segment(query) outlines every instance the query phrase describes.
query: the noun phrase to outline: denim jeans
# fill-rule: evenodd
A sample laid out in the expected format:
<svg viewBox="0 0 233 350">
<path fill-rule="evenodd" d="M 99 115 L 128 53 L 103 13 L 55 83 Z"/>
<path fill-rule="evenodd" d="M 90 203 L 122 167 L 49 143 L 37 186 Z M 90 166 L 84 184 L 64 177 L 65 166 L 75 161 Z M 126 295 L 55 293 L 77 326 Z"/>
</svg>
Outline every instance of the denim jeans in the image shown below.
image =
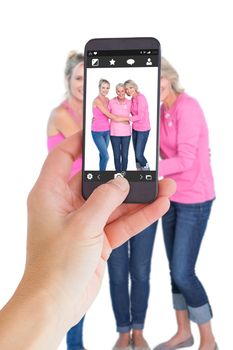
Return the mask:
<svg viewBox="0 0 233 350">
<path fill-rule="evenodd" d="M 84 349 L 83 342 L 83 330 L 84 316 L 79 322 L 79 323 L 72 327 L 68 332 L 66 338 L 67 346 L 67 350 L 82 350 Z"/>
<path fill-rule="evenodd" d="M 125 171 L 127 170 L 128 160 L 128 155 L 130 140 L 131 136 L 110 136 L 112 147 L 113 148 L 114 160 L 115 168 L 117 172 Z"/>
<path fill-rule="evenodd" d="M 136 163 L 139 163 L 141 167 L 145 167 L 147 163 L 147 159 L 145 158 L 144 153 L 150 130 L 146 131 L 137 131 L 133 129 L 132 132 L 133 148 L 134 146 L 135 157 Z"/>
<path fill-rule="evenodd" d="M 195 267 L 200 247 L 206 228 L 213 200 L 201 203 L 193 204 L 183 204 L 172 201 L 169 211 L 163 216 L 162 221 L 163 232 L 166 251 L 169 262 L 173 299 L 173 305 L 176 310 L 188 310 L 190 319 L 199 324 L 208 322 L 212 317 L 212 311 L 204 288 L 195 273 Z"/>
<path fill-rule="evenodd" d="M 110 284 L 110 290 L 113 309 L 117 326 L 117 331 L 121 333 L 128 332 L 132 329 L 143 329 L 148 304 L 149 290 L 149 280 L 152 254 L 157 222 L 155 222 L 136 236 L 132 238 L 120 247 L 113 250 L 108 261 L 108 265 Z M 129 275 L 131 280 L 131 289 L 129 292 Z"/>
<path fill-rule="evenodd" d="M 110 136 L 110 132 L 108 131 L 98 132 L 92 131 L 92 136 L 95 143 L 99 151 L 99 170 L 102 171 L 106 170 L 107 163 L 109 159 L 109 155 L 107 150 L 109 143 Z"/>
</svg>

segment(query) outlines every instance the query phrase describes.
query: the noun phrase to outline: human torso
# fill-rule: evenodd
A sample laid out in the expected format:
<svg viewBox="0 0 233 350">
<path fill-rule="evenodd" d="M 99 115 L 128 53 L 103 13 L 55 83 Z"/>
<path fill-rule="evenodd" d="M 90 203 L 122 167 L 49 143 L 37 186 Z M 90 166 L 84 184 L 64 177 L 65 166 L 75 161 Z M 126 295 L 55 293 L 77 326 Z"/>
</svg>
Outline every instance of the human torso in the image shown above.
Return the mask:
<svg viewBox="0 0 233 350">
<path fill-rule="evenodd" d="M 209 200 L 215 197 L 213 179 L 210 162 L 210 156 L 208 134 L 208 128 L 202 110 L 197 101 L 190 97 L 186 94 L 182 93 L 170 109 L 166 109 L 164 105 L 161 106 L 160 139 L 160 150 L 162 158 L 171 160 L 166 164 L 170 173 L 164 177 L 169 177 L 175 180 L 177 185 L 177 190 L 171 199 L 178 202 L 185 203 L 197 203 Z M 191 165 L 184 171 L 180 171 L 172 172 L 172 166 L 177 164 L 176 157 L 180 158 L 182 163 L 182 156 L 187 165 L 189 161 Z M 186 113 L 186 110 L 194 111 L 193 115 Z M 188 133 L 191 137 L 186 137 Z"/>
<path fill-rule="evenodd" d="M 109 124 L 109 120 L 107 116 L 99 109 L 97 105 L 93 104 L 92 112 L 93 112 L 92 128 L 91 129 L 92 131 L 99 132 L 108 131 L 110 128 Z M 96 98 L 102 103 L 107 110 L 107 106 L 108 102 L 107 99 L 105 103 L 103 103 L 99 98 L 99 97 Z"/>
<path fill-rule="evenodd" d="M 131 113 L 131 101 L 127 99 L 122 100 L 124 101 L 119 101 L 116 97 L 109 101 L 109 103 L 108 108 L 111 113 L 117 116 L 128 117 L 129 117 L 130 113 Z M 131 127 L 129 123 L 124 123 L 111 120 L 110 123 L 110 135 L 113 136 L 130 136 L 131 134 Z"/>
<path fill-rule="evenodd" d="M 132 116 L 138 116 L 139 119 L 133 122 L 132 128 L 137 131 L 146 131 L 150 130 L 149 110 L 147 101 L 144 95 L 140 93 L 139 92 L 136 96 L 131 99 L 131 112 Z"/>
</svg>

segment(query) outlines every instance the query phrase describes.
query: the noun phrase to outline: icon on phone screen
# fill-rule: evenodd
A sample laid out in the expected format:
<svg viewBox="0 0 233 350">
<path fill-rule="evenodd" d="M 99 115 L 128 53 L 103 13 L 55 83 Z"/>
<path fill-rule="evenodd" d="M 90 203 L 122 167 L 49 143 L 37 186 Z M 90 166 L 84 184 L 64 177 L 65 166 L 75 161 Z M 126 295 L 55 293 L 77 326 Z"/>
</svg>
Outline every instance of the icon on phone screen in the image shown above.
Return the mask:
<svg viewBox="0 0 233 350">
<path fill-rule="evenodd" d="M 92 66 L 96 66 L 95 67 L 99 66 L 99 59 L 97 58 L 93 58 L 92 61 Z"/>
</svg>

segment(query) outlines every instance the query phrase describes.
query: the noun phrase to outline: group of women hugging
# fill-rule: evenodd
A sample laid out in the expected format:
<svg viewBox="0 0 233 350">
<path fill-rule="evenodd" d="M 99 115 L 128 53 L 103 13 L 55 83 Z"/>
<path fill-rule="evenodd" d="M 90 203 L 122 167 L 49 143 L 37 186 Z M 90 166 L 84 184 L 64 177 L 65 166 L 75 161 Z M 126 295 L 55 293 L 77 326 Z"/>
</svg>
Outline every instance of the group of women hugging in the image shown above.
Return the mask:
<svg viewBox="0 0 233 350">
<path fill-rule="evenodd" d="M 109 100 L 107 96 L 110 89 L 110 82 L 104 78 L 99 81 L 99 95 L 93 100 L 93 113 L 92 126 L 91 130 L 93 139 L 99 151 L 99 170 L 102 171 L 106 170 L 107 165 L 109 158 L 108 147 L 110 139 L 113 151 L 115 170 L 118 172 L 126 171 L 128 164 L 128 155 L 131 135 L 135 154 L 136 166 L 137 170 L 149 170 L 148 162 L 144 155 L 144 153 L 150 130 L 150 125 L 148 105 L 147 101 L 144 95 L 139 92 L 137 84 L 132 80 L 128 80 L 123 83 L 116 84 L 116 97 Z"/>
</svg>

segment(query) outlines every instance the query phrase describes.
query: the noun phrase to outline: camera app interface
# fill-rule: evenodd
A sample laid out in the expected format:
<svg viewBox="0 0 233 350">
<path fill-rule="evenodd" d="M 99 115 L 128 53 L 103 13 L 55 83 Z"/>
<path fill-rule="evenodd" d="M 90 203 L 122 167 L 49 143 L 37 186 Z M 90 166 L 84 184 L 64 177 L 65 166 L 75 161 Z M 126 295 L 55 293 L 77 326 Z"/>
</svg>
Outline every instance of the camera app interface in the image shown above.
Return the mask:
<svg viewBox="0 0 233 350">
<path fill-rule="evenodd" d="M 155 181 L 156 171 L 157 136 L 158 118 L 157 114 L 158 106 L 158 50 L 154 49 L 148 50 L 143 50 L 105 51 L 87 51 L 86 99 L 85 104 L 86 111 L 85 132 L 84 181 L 98 181 L 105 182 L 117 176 L 124 176 L 130 181 Z"/>
</svg>

